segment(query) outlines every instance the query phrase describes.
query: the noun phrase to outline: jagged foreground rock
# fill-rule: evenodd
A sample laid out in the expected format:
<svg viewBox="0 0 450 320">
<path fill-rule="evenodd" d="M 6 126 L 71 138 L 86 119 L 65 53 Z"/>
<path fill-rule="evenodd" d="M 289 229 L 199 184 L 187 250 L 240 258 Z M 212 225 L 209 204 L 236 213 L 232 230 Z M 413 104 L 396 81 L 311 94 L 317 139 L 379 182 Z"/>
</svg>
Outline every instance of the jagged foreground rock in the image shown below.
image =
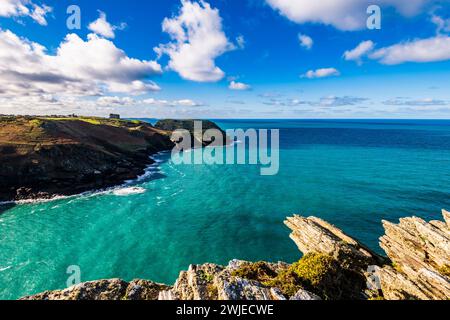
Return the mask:
<svg viewBox="0 0 450 320">
<path fill-rule="evenodd" d="M 300 251 L 306 254 L 316 252 L 332 256 L 335 259 L 344 267 L 362 273 L 366 271 L 370 265 L 379 265 L 384 263 L 386 259 L 378 255 L 357 241 L 347 235 L 341 230 L 321 219 L 315 217 L 305 218 L 297 216 L 286 219 L 285 223 L 292 231 L 290 237 L 297 245 Z"/>
<path fill-rule="evenodd" d="M 291 237 L 298 247 L 305 255 L 300 262 L 295 264 L 259 262 L 255 263 L 233 260 L 226 267 L 213 264 L 191 265 L 187 271 L 183 271 L 173 287 L 142 280 L 136 280 L 130 283 L 118 279 L 97 281 L 81 284 L 65 290 L 42 293 L 25 299 L 40 300 L 176 300 L 289 300 L 354 299 L 383 298 L 388 299 L 450 299 L 450 213 L 443 211 L 445 222 L 432 220 L 429 224 L 418 218 L 404 218 L 398 225 L 383 221 L 386 233 L 380 240 L 380 245 L 386 252 L 389 259 L 380 256 L 330 224 L 315 217 L 305 218 L 298 216 L 288 218 L 284 223 L 292 230 Z M 367 288 L 367 283 L 380 287 L 376 288 Z"/>
<path fill-rule="evenodd" d="M 157 300 L 160 292 L 169 289 L 170 287 L 162 284 L 158 284 L 150 281 L 142 280 L 135 280 L 129 283 L 119 279 L 112 279 L 110 280 L 102 280 L 83 283 L 64 290 L 50 291 L 33 296 L 23 298 L 22 300 Z"/>
<path fill-rule="evenodd" d="M 386 221 L 382 222 L 387 233 L 380 239 L 380 244 L 392 261 L 393 266 L 384 266 L 379 273 L 381 284 L 385 298 L 390 299 L 435 299 L 446 300 L 450 299 L 450 275 L 449 271 L 450 263 L 450 213 L 443 210 L 444 221 L 432 221 L 428 223 L 417 217 L 401 219 L 400 223 L 396 225 Z"/>
</svg>

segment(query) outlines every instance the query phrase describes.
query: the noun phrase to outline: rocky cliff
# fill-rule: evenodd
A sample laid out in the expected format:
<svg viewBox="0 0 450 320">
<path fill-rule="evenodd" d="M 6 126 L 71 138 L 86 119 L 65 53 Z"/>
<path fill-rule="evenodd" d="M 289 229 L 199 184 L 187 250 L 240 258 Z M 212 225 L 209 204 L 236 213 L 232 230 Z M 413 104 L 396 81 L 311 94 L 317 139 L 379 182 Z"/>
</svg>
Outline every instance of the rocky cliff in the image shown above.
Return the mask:
<svg viewBox="0 0 450 320">
<path fill-rule="evenodd" d="M 176 130 L 188 130 L 191 134 L 191 147 L 196 147 L 196 145 L 202 146 L 204 147 L 209 145 L 215 140 L 211 137 L 208 137 L 205 133 L 209 130 L 213 130 L 220 134 L 224 138 L 219 141 L 219 145 L 224 145 L 228 144 L 226 133 L 218 126 L 214 122 L 208 121 L 201 121 L 201 130 L 195 130 L 195 123 L 201 120 L 160 120 L 155 124 L 155 128 L 166 131 L 172 132 Z"/>
<path fill-rule="evenodd" d="M 295 264 L 259 262 L 255 263 L 233 260 L 226 267 L 213 264 L 191 265 L 187 271 L 182 271 L 173 287 L 142 280 L 136 280 L 130 283 L 118 279 L 97 281 L 85 283 L 60 291 L 47 292 L 33 296 L 24 298 L 34 300 L 95 300 L 99 299 L 120 300 L 124 299 L 151 300 L 327 300 L 351 299 L 355 300 L 374 299 L 404 300 L 409 299 L 438 300 L 450 300 L 450 213 L 443 211 L 445 221 L 432 221 L 428 223 L 418 218 L 404 218 L 397 224 L 383 222 L 386 232 L 379 242 L 389 257 L 381 257 L 334 226 L 320 219 L 314 217 L 306 218 L 295 216 L 288 218 L 284 223 L 292 230 L 291 237 L 305 256 Z"/>
<path fill-rule="evenodd" d="M 394 224 L 386 221 L 382 222 L 387 233 L 381 238 L 380 244 L 387 254 L 392 262 L 392 266 L 384 266 L 379 273 L 384 295 L 387 299 L 433 299 L 450 300 L 450 213 L 443 210 L 444 221 L 432 221 L 428 223 L 421 219 L 416 217 L 401 219 L 399 224 Z"/>
<path fill-rule="evenodd" d="M 39 198 L 48 198 L 58 195 L 72 195 L 91 190 L 107 188 L 135 178 L 144 173 L 144 169 L 153 162 L 149 157 L 157 152 L 171 150 L 175 145 L 170 139 L 173 129 L 166 127 L 158 129 L 146 122 L 88 117 L 55 117 L 5 116 L 0 118 L 0 202 Z M 203 121 L 204 128 L 219 128 L 211 122 Z M 177 122 L 177 128 L 182 128 L 185 124 L 187 130 L 191 130 L 189 123 Z M 160 123 L 171 123 L 170 119 Z"/>
<path fill-rule="evenodd" d="M 37 117 L 1 117 L 0 122 L 0 157 L 2 164 L 0 168 L 0 201 L 16 200 L 51 197 L 55 195 L 71 195 L 94 189 L 103 188 L 119 184 L 126 180 L 135 178 L 144 172 L 145 167 L 151 163 L 150 155 L 173 147 L 167 132 L 153 128 L 150 124 L 137 121 L 127 121 L 96 118 L 77 118 L 63 117 L 59 118 Z"/>
</svg>

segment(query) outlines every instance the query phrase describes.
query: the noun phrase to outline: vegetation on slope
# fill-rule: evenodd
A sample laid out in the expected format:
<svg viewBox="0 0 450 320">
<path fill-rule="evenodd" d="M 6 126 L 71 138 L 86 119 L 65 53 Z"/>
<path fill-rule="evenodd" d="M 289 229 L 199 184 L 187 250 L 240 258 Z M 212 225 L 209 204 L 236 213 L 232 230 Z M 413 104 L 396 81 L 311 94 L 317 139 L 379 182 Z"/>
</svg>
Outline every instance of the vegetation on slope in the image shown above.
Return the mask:
<svg viewBox="0 0 450 320">
<path fill-rule="evenodd" d="M 155 128 L 145 122 L 91 117 L 42 117 L 18 116 L 16 117 L 0 117 L 0 157 L 2 164 L 0 168 L 0 201 L 48 197 L 55 195 L 69 195 L 90 190 L 112 186 L 134 178 L 143 173 L 146 166 L 152 162 L 149 157 L 153 153 L 170 149 L 174 146 L 169 137 L 170 133 Z"/>
</svg>

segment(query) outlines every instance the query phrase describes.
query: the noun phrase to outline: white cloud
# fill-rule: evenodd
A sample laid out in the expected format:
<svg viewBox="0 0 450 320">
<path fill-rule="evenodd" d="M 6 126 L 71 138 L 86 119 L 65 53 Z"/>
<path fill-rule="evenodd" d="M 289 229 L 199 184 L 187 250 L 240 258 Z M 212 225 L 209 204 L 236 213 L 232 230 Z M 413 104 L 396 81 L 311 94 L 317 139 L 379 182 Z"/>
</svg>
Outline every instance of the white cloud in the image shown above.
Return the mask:
<svg viewBox="0 0 450 320">
<path fill-rule="evenodd" d="M 114 26 L 110 24 L 107 20 L 107 16 L 104 12 L 100 11 L 99 13 L 100 15 L 98 19 L 93 22 L 89 24 L 88 29 L 97 34 L 106 38 L 114 39 L 115 37 L 115 31 L 125 29 L 126 25 L 127 24 L 123 23 L 118 26 Z"/>
<path fill-rule="evenodd" d="M 410 62 L 416 62 L 423 63 L 450 60 L 450 37 L 446 36 L 438 36 L 430 38 L 414 40 L 397 44 L 377 50 L 370 55 L 371 59 L 379 60 L 382 64 L 391 65 L 395 65 Z"/>
<path fill-rule="evenodd" d="M 427 106 L 445 106 L 450 104 L 450 102 L 448 101 L 431 98 L 414 99 L 402 98 L 394 98 L 396 99 L 392 99 L 382 102 L 386 105 L 399 106 L 422 106 L 420 107 Z"/>
<path fill-rule="evenodd" d="M 365 98 L 349 96 L 343 96 L 341 97 L 332 95 L 330 96 L 323 97 L 317 102 L 309 102 L 309 105 L 315 106 L 326 107 L 352 106 L 360 104 L 368 100 Z"/>
<path fill-rule="evenodd" d="M 167 107 L 178 107 L 176 106 L 185 107 L 196 107 L 203 106 L 203 104 L 201 103 L 196 102 L 190 99 L 172 100 L 162 100 L 151 98 L 143 100 L 142 100 L 138 102 L 139 104 L 146 105 L 154 106 Z"/>
<path fill-rule="evenodd" d="M 265 0 L 271 7 L 279 12 L 290 20 L 297 23 L 320 23 L 333 26 L 341 30 L 356 30 L 363 29 L 366 25 L 366 21 L 368 16 L 366 12 L 369 5 L 375 4 L 373 0 L 323 0 L 319 1 L 303 0 Z M 394 7 L 401 15 L 413 15 L 419 13 L 426 4 L 437 2 L 437 0 L 380 0 L 375 3 L 383 7 Z"/>
<path fill-rule="evenodd" d="M 158 86 L 147 78 L 162 73 L 161 66 L 154 61 L 146 61 L 130 58 L 110 41 L 99 37 L 93 34 L 88 35 L 88 39 L 84 40 L 75 34 L 69 34 L 58 47 L 55 55 L 48 54 L 46 48 L 39 44 L 18 36 L 9 30 L 4 31 L 0 29 L 0 96 L 7 97 L 13 99 L 28 97 L 59 96 L 80 96 L 99 95 L 111 92 L 134 94 L 141 94 L 151 91 L 160 90 Z"/>
<path fill-rule="evenodd" d="M 369 41 L 364 41 L 360 43 L 357 47 L 352 50 L 346 51 L 344 55 L 345 60 L 350 61 L 356 61 L 359 63 L 361 63 L 362 56 L 363 57 L 367 55 L 373 50 L 375 45 L 372 41 L 368 40 Z"/>
<path fill-rule="evenodd" d="M 34 20 L 39 24 L 43 26 L 46 26 L 47 24 L 46 15 L 51 12 L 52 12 L 53 9 L 50 7 L 46 5 L 39 6 L 34 4 L 32 5 L 33 9 L 31 12 L 30 17 Z"/>
<path fill-rule="evenodd" d="M 97 99 L 97 103 L 102 106 L 120 106 L 131 105 L 135 103 L 135 99 L 128 97 L 108 96 L 104 96 Z"/>
<path fill-rule="evenodd" d="M 47 25 L 46 15 L 51 12 L 52 12 L 52 8 L 46 5 L 37 5 L 30 0 L 0 0 L 0 17 L 22 17 L 27 16 L 31 18 L 39 24 L 45 26 Z"/>
<path fill-rule="evenodd" d="M 308 36 L 303 34 L 299 34 L 298 36 L 301 46 L 309 50 L 313 47 L 314 42 L 312 38 Z"/>
<path fill-rule="evenodd" d="M 215 63 L 215 59 L 228 51 L 235 49 L 235 47 L 228 39 L 222 29 L 222 20 L 217 9 L 212 8 L 209 4 L 203 1 L 199 2 L 192 2 L 188 0 L 181 0 L 182 6 L 178 16 L 164 19 L 163 24 L 163 31 L 170 35 L 172 42 L 155 48 L 155 51 L 160 55 L 167 54 L 170 58 L 168 66 L 171 70 L 178 72 L 182 78 L 189 80 L 201 82 L 215 82 L 224 78 L 225 74 Z"/>
<path fill-rule="evenodd" d="M 308 72 L 301 76 L 310 79 L 318 78 L 322 78 L 334 76 L 338 76 L 341 74 L 340 73 L 337 69 L 333 68 L 320 68 L 322 69 L 312 70 L 308 71 Z"/>
<path fill-rule="evenodd" d="M 157 99 L 153 98 L 141 99 L 135 99 L 131 97 L 107 96 L 102 96 L 97 99 L 97 104 L 101 106 L 108 106 L 112 107 L 119 106 L 145 106 L 168 107 L 193 107 L 204 106 L 202 104 L 190 99 L 170 100 Z"/>
<path fill-rule="evenodd" d="M 353 106 L 358 105 L 368 100 L 367 98 L 358 97 L 350 96 L 336 96 L 332 95 L 328 96 L 322 97 L 318 100 L 314 101 L 309 101 L 298 99 L 286 99 L 272 98 L 262 103 L 273 106 L 286 107 L 295 107 L 304 105 L 304 106 L 324 108 L 333 107 L 349 106 Z"/>
<path fill-rule="evenodd" d="M 441 32 L 446 32 L 446 33 L 450 32 L 450 19 L 444 19 L 441 17 L 436 15 L 432 15 L 431 20 L 436 26 L 437 28 L 436 32 L 439 34 L 443 33 Z"/>
<path fill-rule="evenodd" d="M 251 88 L 251 86 L 247 84 L 241 82 L 231 81 L 229 85 L 229 89 L 232 90 L 243 91 L 252 89 Z"/>
</svg>

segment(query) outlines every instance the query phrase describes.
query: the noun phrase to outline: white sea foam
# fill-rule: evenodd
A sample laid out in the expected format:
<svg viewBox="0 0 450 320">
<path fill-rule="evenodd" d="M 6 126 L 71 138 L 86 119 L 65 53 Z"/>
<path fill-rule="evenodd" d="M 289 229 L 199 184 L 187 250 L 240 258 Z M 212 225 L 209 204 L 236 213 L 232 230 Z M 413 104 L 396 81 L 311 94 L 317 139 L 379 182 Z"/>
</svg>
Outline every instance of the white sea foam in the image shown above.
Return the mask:
<svg viewBox="0 0 450 320">
<path fill-rule="evenodd" d="M 122 188 L 114 190 L 112 193 L 117 196 L 126 196 L 136 194 L 141 194 L 146 192 L 146 189 L 139 187 L 128 187 L 126 188 Z"/>
<path fill-rule="evenodd" d="M 109 194 L 113 193 L 114 195 L 125 196 L 131 194 L 144 193 L 146 190 L 143 188 L 136 188 L 132 191 L 130 185 L 148 178 L 155 173 L 159 171 L 159 164 L 165 160 L 158 158 L 161 156 L 168 153 L 168 151 L 162 151 L 157 153 L 149 158 L 155 162 L 150 165 L 145 169 L 145 173 L 133 180 L 126 181 L 118 187 L 112 187 L 112 188 L 89 191 L 78 194 L 77 195 L 63 196 L 58 195 L 50 198 L 36 199 L 23 200 L 17 201 L 10 201 L 0 202 L 0 205 L 17 204 L 15 205 L 28 204 L 34 204 L 51 202 L 59 200 L 67 199 L 71 199 L 75 200 L 81 198 L 87 198 L 104 194 Z M 132 192 L 127 194 L 121 194 L 124 193 L 120 190 L 124 190 L 127 189 L 129 190 L 124 192 Z"/>
<path fill-rule="evenodd" d="M 0 272 L 5 271 L 12 268 L 11 266 L 6 266 L 8 267 L 0 267 Z"/>
<path fill-rule="evenodd" d="M 30 204 L 41 203 L 52 202 L 58 200 L 71 198 L 76 196 L 56 196 L 49 198 L 38 199 L 34 199 L 15 201 L 10 201 L 0 202 L 0 205 L 17 204 L 17 205 L 24 204 Z"/>
</svg>

